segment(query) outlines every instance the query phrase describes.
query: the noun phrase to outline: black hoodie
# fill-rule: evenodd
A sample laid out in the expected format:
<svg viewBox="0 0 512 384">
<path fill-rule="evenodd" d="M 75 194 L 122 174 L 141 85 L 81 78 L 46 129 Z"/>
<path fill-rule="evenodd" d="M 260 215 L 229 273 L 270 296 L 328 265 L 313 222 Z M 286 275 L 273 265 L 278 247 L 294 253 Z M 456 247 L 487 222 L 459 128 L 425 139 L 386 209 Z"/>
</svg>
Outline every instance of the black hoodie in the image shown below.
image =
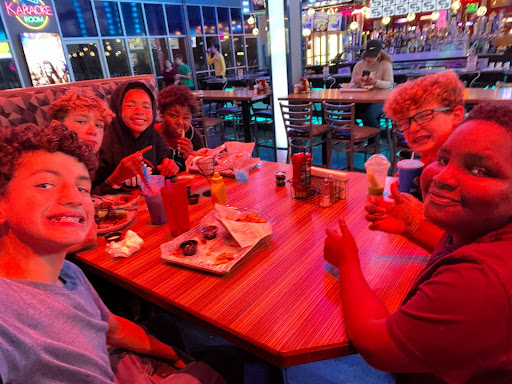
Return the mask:
<svg viewBox="0 0 512 384">
<path fill-rule="evenodd" d="M 154 129 L 154 125 L 156 116 L 156 104 L 154 96 L 148 86 L 141 82 L 127 82 L 119 85 L 113 92 L 110 99 L 111 109 L 116 115 L 111 124 L 106 130 L 103 142 L 99 152 L 99 165 L 93 185 L 93 189 L 92 193 L 99 195 L 120 192 L 120 190 L 112 188 L 104 182 L 114 171 L 122 159 L 150 145 L 153 148 L 143 154 L 144 159 L 150 173 L 155 174 L 159 173 L 157 166 L 161 164 L 168 151 L 169 146 L 163 139 L 161 135 Z M 153 116 L 153 121 L 149 127 L 145 130 L 136 138 L 122 120 L 121 113 L 123 99 L 127 92 L 134 89 L 141 89 L 149 95 L 152 102 Z M 127 180 L 122 185 L 123 189 L 128 190 L 137 188 L 137 185 L 130 185 L 132 180 Z"/>
</svg>

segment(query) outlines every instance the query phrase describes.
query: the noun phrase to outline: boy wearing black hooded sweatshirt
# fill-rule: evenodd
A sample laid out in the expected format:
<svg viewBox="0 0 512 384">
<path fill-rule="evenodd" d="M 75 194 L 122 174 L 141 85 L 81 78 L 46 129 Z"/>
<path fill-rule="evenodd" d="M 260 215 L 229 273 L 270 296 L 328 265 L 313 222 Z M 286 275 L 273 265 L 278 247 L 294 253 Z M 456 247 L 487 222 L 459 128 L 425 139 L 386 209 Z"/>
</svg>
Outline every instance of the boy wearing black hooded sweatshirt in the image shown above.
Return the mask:
<svg viewBox="0 0 512 384">
<path fill-rule="evenodd" d="M 128 189 L 137 187 L 139 183 L 137 177 L 143 165 L 147 165 L 148 174 L 160 174 L 166 176 L 174 176 L 178 171 L 178 166 L 170 159 L 166 157 L 169 147 L 158 132 L 154 128 L 156 113 L 156 103 L 152 91 L 143 82 L 127 82 L 119 85 L 111 95 L 111 107 L 116 116 L 111 125 L 105 133 L 103 143 L 99 153 L 99 165 L 93 185 L 93 194 L 103 194 L 119 192 L 121 188 Z M 153 147 L 142 154 L 139 151 L 149 146 Z"/>
</svg>

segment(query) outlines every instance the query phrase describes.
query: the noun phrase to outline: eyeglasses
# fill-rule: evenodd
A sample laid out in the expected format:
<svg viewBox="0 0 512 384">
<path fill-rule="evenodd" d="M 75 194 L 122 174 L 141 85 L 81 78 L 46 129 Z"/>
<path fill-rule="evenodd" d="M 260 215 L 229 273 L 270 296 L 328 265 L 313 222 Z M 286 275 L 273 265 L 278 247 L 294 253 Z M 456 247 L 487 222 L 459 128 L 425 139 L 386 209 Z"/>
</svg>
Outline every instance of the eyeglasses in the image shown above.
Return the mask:
<svg viewBox="0 0 512 384">
<path fill-rule="evenodd" d="M 433 120 L 437 113 L 442 112 L 450 111 L 454 109 L 453 107 L 443 107 L 441 108 L 426 110 L 418 113 L 408 118 L 401 119 L 393 122 L 394 127 L 399 131 L 403 132 L 409 129 L 412 122 L 414 121 L 418 125 L 424 124 Z"/>
</svg>

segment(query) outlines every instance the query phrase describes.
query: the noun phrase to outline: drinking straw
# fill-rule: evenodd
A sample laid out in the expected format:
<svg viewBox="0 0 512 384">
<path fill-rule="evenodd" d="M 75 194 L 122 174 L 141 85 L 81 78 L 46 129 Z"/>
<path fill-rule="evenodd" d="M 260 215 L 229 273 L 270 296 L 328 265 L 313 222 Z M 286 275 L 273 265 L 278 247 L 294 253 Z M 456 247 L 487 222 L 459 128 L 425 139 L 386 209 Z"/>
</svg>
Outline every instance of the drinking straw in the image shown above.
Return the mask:
<svg viewBox="0 0 512 384">
<path fill-rule="evenodd" d="M 410 158 L 411 161 L 415 159 L 414 158 L 415 152 L 413 151 Z"/>
<path fill-rule="evenodd" d="M 149 179 L 147 171 L 147 169 L 146 165 L 143 165 L 142 169 L 143 173 L 144 176 L 147 181 Z"/>
</svg>

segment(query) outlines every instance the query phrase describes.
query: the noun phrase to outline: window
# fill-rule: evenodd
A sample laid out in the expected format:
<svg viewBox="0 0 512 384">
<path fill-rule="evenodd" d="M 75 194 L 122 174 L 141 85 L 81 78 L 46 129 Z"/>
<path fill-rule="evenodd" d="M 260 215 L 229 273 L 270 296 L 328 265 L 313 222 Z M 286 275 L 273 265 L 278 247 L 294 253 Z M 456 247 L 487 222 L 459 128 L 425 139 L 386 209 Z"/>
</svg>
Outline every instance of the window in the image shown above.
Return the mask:
<svg viewBox="0 0 512 384">
<path fill-rule="evenodd" d="M 166 12 L 169 31 L 169 34 L 174 35 L 185 35 L 185 31 L 183 19 L 183 10 L 181 6 L 177 5 L 165 5 Z"/>
<path fill-rule="evenodd" d="M 141 5 L 137 3 L 130 2 L 130 3 L 121 2 L 121 7 L 125 29 L 126 31 L 126 35 L 130 35 L 141 36 L 146 34 L 145 29 L 144 22 L 142 14 Z"/>
<path fill-rule="evenodd" d="M 256 67 L 259 65 L 258 60 L 258 39 L 256 38 L 246 38 L 247 56 L 247 61 L 248 61 L 247 65 L 250 67 Z"/>
<path fill-rule="evenodd" d="M 146 38 L 131 38 L 133 39 L 128 39 L 128 43 L 130 51 L 130 59 L 133 69 L 134 75 L 151 74 L 153 73 L 149 51 Z"/>
<path fill-rule="evenodd" d="M 218 23 L 219 33 L 222 34 L 229 34 L 230 32 L 230 24 L 229 9 L 227 8 L 219 8 L 221 7 L 217 8 Z"/>
<path fill-rule="evenodd" d="M 222 55 L 223 55 L 225 59 L 225 63 L 227 68 L 235 66 L 233 64 L 233 51 L 232 47 L 231 40 L 228 36 L 221 40 L 221 47 Z"/>
<path fill-rule="evenodd" d="M 108 40 L 103 40 L 104 49 L 111 77 L 131 76 L 131 72 L 128 65 L 128 58 L 125 46 L 122 39 L 112 39 Z"/>
<path fill-rule="evenodd" d="M 150 42 L 153 59 L 155 67 L 155 73 L 158 77 L 163 75 L 164 64 L 165 60 L 170 60 L 171 57 L 167 43 L 167 38 L 151 38 Z"/>
<path fill-rule="evenodd" d="M 204 27 L 205 34 L 217 34 L 217 24 L 215 8 L 213 7 L 207 7 L 203 6 L 202 9 L 203 13 Z"/>
<path fill-rule="evenodd" d="M 207 64 L 205 50 L 203 36 L 197 37 L 192 37 L 192 47 L 194 59 L 195 66 L 195 70 L 198 71 L 207 70 Z"/>
<path fill-rule="evenodd" d="M 89 0 L 75 0 L 71 1 L 67 0 L 56 0 L 54 1 L 59 20 L 60 26 L 64 37 L 80 37 L 97 36 L 97 33 L 92 12 L 91 5 Z"/>
<path fill-rule="evenodd" d="M 144 7 L 147 24 L 149 35 L 167 35 L 163 13 L 162 4 L 144 4 Z"/>
<path fill-rule="evenodd" d="M 256 21 L 252 24 L 250 24 L 249 25 L 248 20 L 250 17 L 250 15 L 245 15 L 243 16 L 244 22 L 244 28 L 245 34 L 252 34 L 254 28 L 257 27 L 257 15 L 256 17 L 252 16 L 255 20 Z"/>
<path fill-rule="evenodd" d="M 242 34 L 243 32 L 242 27 L 242 23 L 241 10 L 237 8 L 231 8 L 231 33 L 234 34 Z"/>
<path fill-rule="evenodd" d="M 98 23 L 100 28 L 100 32 L 102 36 L 122 36 L 123 34 L 119 12 L 116 3 L 112 2 L 103 1 L 101 2 L 95 2 L 95 6 Z"/>
<path fill-rule="evenodd" d="M 176 54 L 180 54 L 184 57 L 184 61 L 188 60 L 187 59 L 186 48 L 185 49 L 186 40 L 188 40 L 184 37 L 180 37 L 178 38 L 170 38 L 169 40 L 172 52 L 172 54 L 173 58 Z"/>
<path fill-rule="evenodd" d="M 67 49 L 75 81 L 99 79 L 104 77 L 99 58 L 97 44 L 93 43 L 87 43 L 85 44 L 67 44 Z"/>
<path fill-rule="evenodd" d="M 22 86 L 20 82 L 14 62 L 12 56 L 11 50 L 8 42 L 0 42 L 0 89 L 4 89 L 21 88 Z"/>
<path fill-rule="evenodd" d="M 199 6 L 188 6 L 187 9 L 188 16 L 190 29 L 190 35 L 194 36 L 197 35 L 202 35 L 203 33 L 200 8 Z"/>
<path fill-rule="evenodd" d="M 244 37 L 242 36 L 237 36 L 233 38 L 235 57 L 235 65 L 238 67 L 247 65 L 246 64 L 245 52 L 244 45 Z"/>
<path fill-rule="evenodd" d="M 6 40 L 7 38 L 3 24 L 1 20 L 0 21 L 0 40 Z"/>
</svg>

